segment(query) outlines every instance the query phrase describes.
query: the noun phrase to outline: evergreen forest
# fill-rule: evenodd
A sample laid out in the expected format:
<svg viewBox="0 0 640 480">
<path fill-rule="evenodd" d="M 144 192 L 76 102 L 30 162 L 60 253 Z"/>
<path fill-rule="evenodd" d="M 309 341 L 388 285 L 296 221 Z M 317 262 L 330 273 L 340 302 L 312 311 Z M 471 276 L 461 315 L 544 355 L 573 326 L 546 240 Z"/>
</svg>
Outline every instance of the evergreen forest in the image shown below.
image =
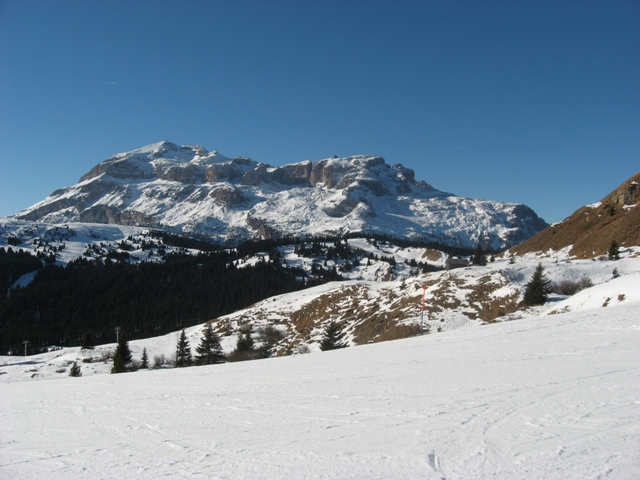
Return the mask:
<svg viewBox="0 0 640 480">
<path fill-rule="evenodd" d="M 100 261 L 78 258 L 65 267 L 43 262 L 26 252 L 0 249 L 0 354 L 23 354 L 26 340 L 29 354 L 38 353 L 51 346 L 72 346 L 81 344 L 85 332 L 91 330 L 96 343 L 116 342 L 116 326 L 132 340 L 165 334 L 244 308 L 267 297 L 297 290 L 337 278 L 335 272 L 316 271 L 310 279 L 303 270 L 283 266 L 277 259 L 265 258 L 251 265 L 239 265 L 241 249 L 243 254 L 253 248 L 245 247 L 237 250 L 218 250 L 196 254 L 176 253 L 168 254 L 162 262 L 143 261 L 139 263 Z M 39 272 L 28 286 L 8 289 L 14 279 L 35 269 Z"/>
</svg>

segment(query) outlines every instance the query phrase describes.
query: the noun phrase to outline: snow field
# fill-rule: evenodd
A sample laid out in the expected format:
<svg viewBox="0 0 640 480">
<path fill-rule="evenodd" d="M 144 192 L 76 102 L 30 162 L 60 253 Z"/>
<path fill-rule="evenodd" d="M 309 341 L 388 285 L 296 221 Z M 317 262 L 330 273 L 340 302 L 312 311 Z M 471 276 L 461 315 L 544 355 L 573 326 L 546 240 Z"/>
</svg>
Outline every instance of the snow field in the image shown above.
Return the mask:
<svg viewBox="0 0 640 480">
<path fill-rule="evenodd" d="M 1 399 L 0 476 L 5 479 L 32 478 L 66 479 L 157 478 L 422 478 L 510 479 L 589 478 L 640 478 L 640 301 L 603 308 L 539 317 L 330 352 L 216 366 L 158 370 L 116 375 L 5 383 Z"/>
</svg>

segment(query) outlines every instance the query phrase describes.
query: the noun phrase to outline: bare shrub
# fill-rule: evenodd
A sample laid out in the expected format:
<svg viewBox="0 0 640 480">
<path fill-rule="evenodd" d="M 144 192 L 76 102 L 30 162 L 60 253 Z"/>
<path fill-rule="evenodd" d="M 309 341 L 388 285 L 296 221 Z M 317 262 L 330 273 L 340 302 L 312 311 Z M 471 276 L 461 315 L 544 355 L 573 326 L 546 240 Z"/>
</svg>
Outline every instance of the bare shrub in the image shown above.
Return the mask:
<svg viewBox="0 0 640 480">
<path fill-rule="evenodd" d="M 261 342 L 270 344 L 274 344 L 280 341 L 285 338 L 285 332 L 272 326 L 273 325 L 269 325 L 258 329 L 259 338 Z"/>
<path fill-rule="evenodd" d="M 590 278 L 586 276 L 577 281 L 571 280 L 564 280 L 552 286 L 552 292 L 560 295 L 569 296 L 573 295 L 584 289 L 594 286 Z"/>
<path fill-rule="evenodd" d="M 300 344 L 296 347 L 295 352 L 295 354 L 307 354 L 311 352 L 310 347 L 306 344 Z"/>
<path fill-rule="evenodd" d="M 228 362 L 238 362 L 252 360 L 256 359 L 258 354 L 255 350 L 241 350 L 235 349 L 227 355 Z"/>
<path fill-rule="evenodd" d="M 163 354 L 159 354 L 154 356 L 154 363 L 153 368 L 159 368 L 167 364 L 167 360 L 165 355 Z"/>
<path fill-rule="evenodd" d="M 99 361 L 106 363 L 111 360 L 113 360 L 114 354 L 114 350 L 108 349 L 103 351 Z"/>
<path fill-rule="evenodd" d="M 286 332 L 268 324 L 268 326 L 258 329 L 258 340 L 261 344 L 260 349 L 260 357 L 266 358 L 275 354 L 276 347 L 286 336 Z"/>
</svg>

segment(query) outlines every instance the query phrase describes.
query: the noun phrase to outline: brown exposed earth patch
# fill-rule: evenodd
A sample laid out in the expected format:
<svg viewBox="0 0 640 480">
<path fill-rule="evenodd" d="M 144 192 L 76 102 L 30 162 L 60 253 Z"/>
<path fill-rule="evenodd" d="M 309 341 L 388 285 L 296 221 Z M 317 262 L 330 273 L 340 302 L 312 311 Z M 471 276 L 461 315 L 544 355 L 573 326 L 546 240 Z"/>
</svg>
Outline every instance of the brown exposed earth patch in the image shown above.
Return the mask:
<svg viewBox="0 0 640 480">
<path fill-rule="evenodd" d="M 583 207 L 559 224 L 551 225 L 528 240 L 510 249 L 509 253 L 519 255 L 532 252 L 546 252 L 552 249 L 557 251 L 573 244 L 570 255 L 577 258 L 593 258 L 607 253 L 614 240 L 621 246 L 640 246 L 640 172 L 638 172 L 610 194 L 597 204 Z"/>
</svg>

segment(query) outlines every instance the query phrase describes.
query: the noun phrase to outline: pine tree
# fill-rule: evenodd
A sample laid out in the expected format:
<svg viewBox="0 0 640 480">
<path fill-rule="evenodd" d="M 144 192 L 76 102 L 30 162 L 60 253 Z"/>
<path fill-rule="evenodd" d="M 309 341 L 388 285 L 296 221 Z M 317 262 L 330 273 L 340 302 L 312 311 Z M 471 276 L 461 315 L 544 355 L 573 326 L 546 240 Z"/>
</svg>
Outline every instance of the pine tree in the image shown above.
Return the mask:
<svg viewBox="0 0 640 480">
<path fill-rule="evenodd" d="M 531 280 L 526 285 L 524 296 L 524 303 L 529 306 L 537 305 L 541 305 L 545 303 L 551 290 L 551 282 L 544 272 L 544 269 L 541 264 L 538 264 Z"/>
<path fill-rule="evenodd" d="M 620 274 L 618 270 L 617 267 L 613 269 L 612 276 L 613 279 L 617 278 L 621 275 Z"/>
<path fill-rule="evenodd" d="M 195 364 L 200 365 L 205 365 L 222 363 L 226 360 L 220 342 L 218 335 L 214 332 L 211 324 L 207 324 L 203 330 L 203 335 L 199 344 L 196 348 Z"/>
<path fill-rule="evenodd" d="M 146 348 L 146 346 L 143 350 L 141 360 L 140 368 L 145 369 L 149 368 L 149 364 L 148 355 Z"/>
<path fill-rule="evenodd" d="M 69 374 L 69 376 L 74 377 L 78 377 L 82 376 L 81 367 L 76 363 L 78 362 L 74 361 L 71 367 Z"/>
<path fill-rule="evenodd" d="M 473 256 L 473 265 L 486 266 L 487 264 L 487 258 L 481 245 L 477 243 L 477 246 Z"/>
<path fill-rule="evenodd" d="M 342 341 L 343 333 L 341 332 L 339 327 L 336 323 L 332 321 L 326 326 L 324 330 L 323 337 L 320 344 L 320 349 L 324 351 L 343 348 L 347 347 L 347 344 Z"/>
<path fill-rule="evenodd" d="M 95 342 L 92 330 L 86 330 L 83 336 L 81 348 L 83 350 L 93 350 L 95 346 Z"/>
<path fill-rule="evenodd" d="M 120 355 L 118 354 L 114 354 L 113 361 L 113 366 L 111 370 L 112 375 L 113 374 L 126 372 L 126 367 Z"/>
<path fill-rule="evenodd" d="M 249 330 L 239 334 L 236 345 L 236 350 L 239 352 L 248 352 L 253 350 L 255 342 L 252 337 L 250 329 Z"/>
<path fill-rule="evenodd" d="M 113 361 L 113 367 L 111 373 L 121 373 L 127 371 L 127 366 L 132 360 L 132 354 L 128 344 L 128 342 L 124 333 L 121 333 L 119 337 L 118 344 L 115 351 Z"/>
<path fill-rule="evenodd" d="M 192 365 L 192 357 L 189 342 L 187 338 L 186 334 L 183 329 L 177 343 L 176 350 L 175 367 L 186 367 Z"/>
<path fill-rule="evenodd" d="M 613 240 L 608 251 L 608 256 L 609 260 L 619 260 L 620 258 L 619 249 L 619 245 L 616 240 Z"/>
</svg>

